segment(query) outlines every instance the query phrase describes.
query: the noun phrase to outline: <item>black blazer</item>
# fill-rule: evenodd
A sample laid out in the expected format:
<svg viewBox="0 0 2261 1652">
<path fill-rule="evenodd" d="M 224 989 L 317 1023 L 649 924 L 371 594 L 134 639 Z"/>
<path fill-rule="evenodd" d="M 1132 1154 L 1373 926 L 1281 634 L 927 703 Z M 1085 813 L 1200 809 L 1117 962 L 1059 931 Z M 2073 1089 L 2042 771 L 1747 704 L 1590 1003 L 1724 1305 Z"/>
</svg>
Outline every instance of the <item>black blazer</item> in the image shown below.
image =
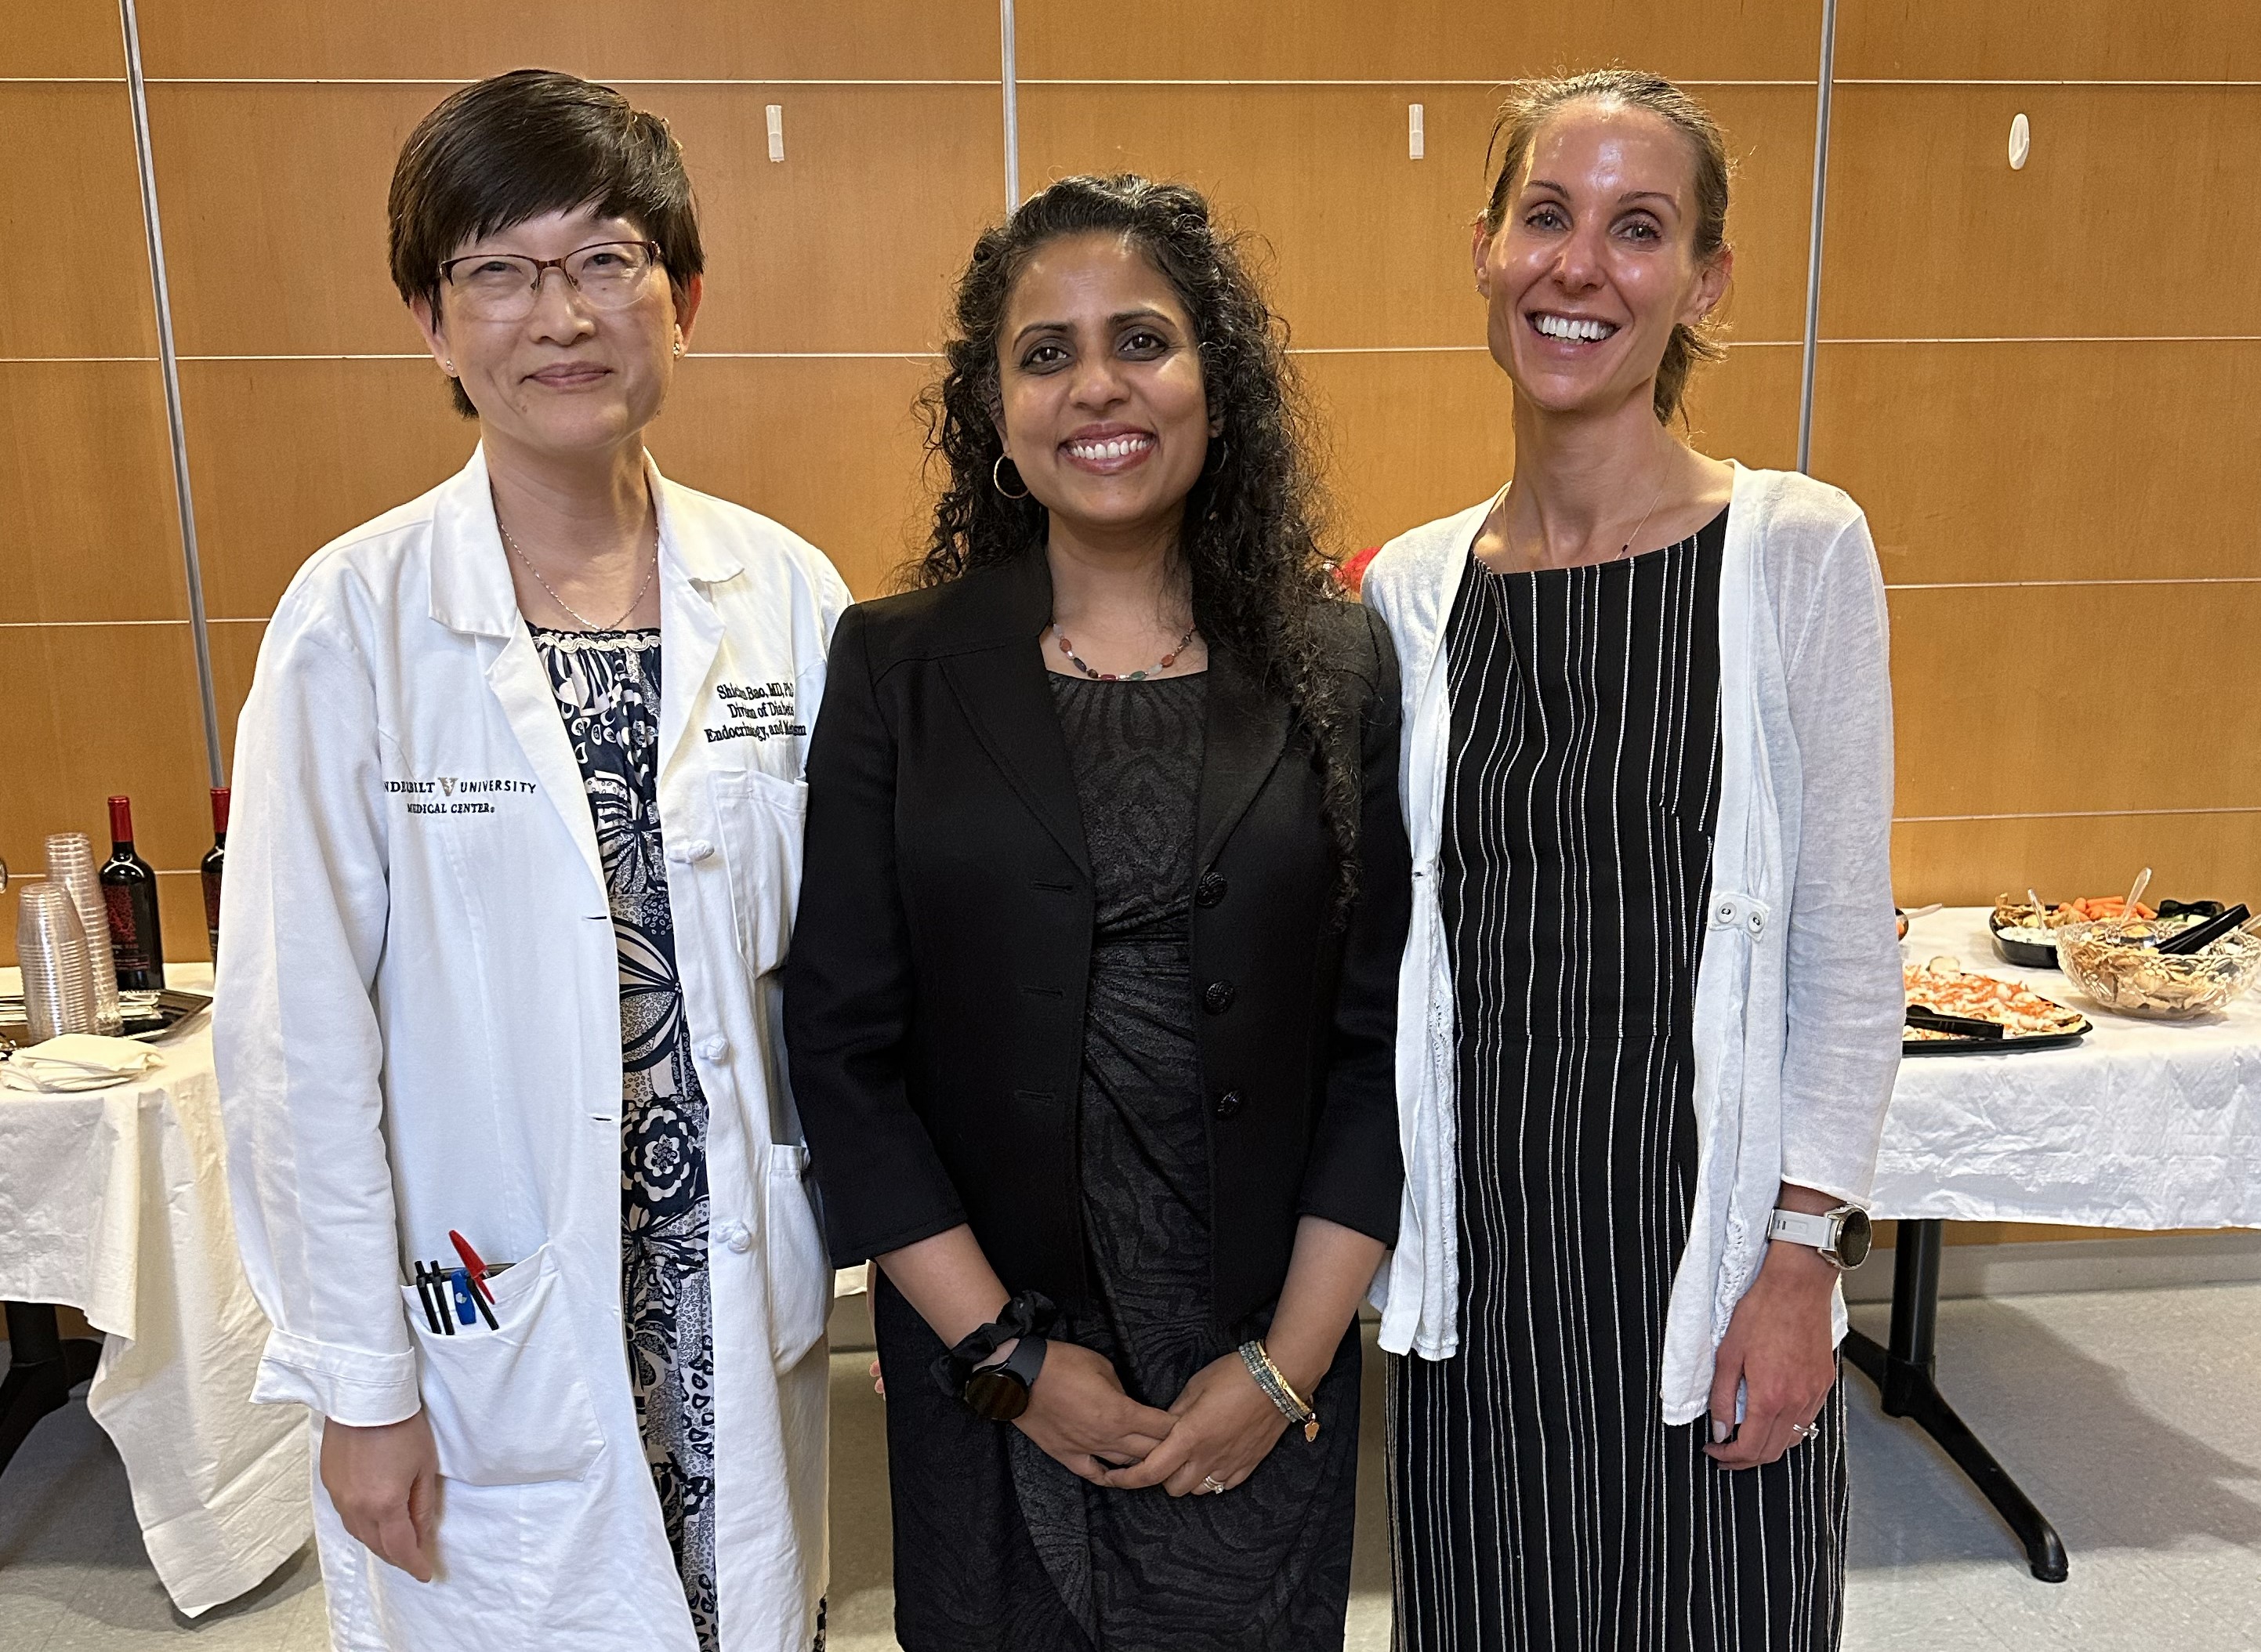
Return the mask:
<svg viewBox="0 0 2261 1652">
<path fill-rule="evenodd" d="M 1073 779 L 1038 647 L 1052 604 L 1048 567 L 1037 556 L 942 586 L 852 607 L 839 622 L 810 751 L 804 874 L 784 991 L 790 1069 L 836 1265 L 849 1266 L 968 1222 L 1008 1289 L 1037 1289 L 1065 1304 L 1088 1301 L 1080 1214 L 1077 1115 L 1095 900 Z M 1283 1284 L 1298 1216 L 1308 1212 L 1393 1243 L 1403 1180 L 1393 1080 L 1396 980 L 1409 914 L 1409 853 L 1397 798 L 1398 680 L 1388 634 L 1365 609 L 1346 602 L 1322 609 L 1330 666 L 1357 713 L 1363 765 L 1360 896 L 1346 931 L 1331 928 L 1331 874 L 1312 747 L 1282 701 L 1266 694 L 1221 650 L 1211 651 L 1190 948 L 1199 1053 L 1209 1111 L 1215 1319 L 1228 1326 L 1269 1305 Z"/>
</svg>

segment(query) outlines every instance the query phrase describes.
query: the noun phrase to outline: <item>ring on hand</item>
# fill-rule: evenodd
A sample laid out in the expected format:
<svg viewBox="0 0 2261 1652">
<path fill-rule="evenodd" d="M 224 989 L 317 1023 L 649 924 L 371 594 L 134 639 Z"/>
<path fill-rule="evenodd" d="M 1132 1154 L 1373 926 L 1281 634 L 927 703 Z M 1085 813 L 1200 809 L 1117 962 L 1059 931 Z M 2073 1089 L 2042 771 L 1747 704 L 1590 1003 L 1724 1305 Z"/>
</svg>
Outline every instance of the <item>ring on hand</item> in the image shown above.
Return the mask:
<svg viewBox="0 0 2261 1652">
<path fill-rule="evenodd" d="M 1223 1493 L 1227 1488 L 1212 1476 L 1204 1476 L 1200 1489 L 1212 1495 Z"/>
<path fill-rule="evenodd" d="M 1817 1435 L 1820 1431 L 1818 1423 L 1794 1423 L 1790 1426 L 1791 1432 L 1798 1441 L 1802 1442 Z"/>
</svg>

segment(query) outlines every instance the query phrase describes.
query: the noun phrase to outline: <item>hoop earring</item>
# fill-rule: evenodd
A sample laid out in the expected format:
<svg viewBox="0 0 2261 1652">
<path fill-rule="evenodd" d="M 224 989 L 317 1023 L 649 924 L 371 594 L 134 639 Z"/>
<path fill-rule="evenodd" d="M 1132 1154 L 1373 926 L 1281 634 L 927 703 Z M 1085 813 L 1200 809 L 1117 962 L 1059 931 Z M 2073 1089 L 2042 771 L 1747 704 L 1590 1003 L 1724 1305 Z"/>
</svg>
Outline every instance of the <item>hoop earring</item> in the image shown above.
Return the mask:
<svg viewBox="0 0 2261 1652">
<path fill-rule="evenodd" d="M 1211 468 L 1205 463 L 1202 474 L 1204 479 L 1212 479 L 1220 475 L 1230 460 L 1231 453 L 1230 444 L 1217 437 L 1219 451 L 1215 467 Z"/>
<path fill-rule="evenodd" d="M 1007 462 L 1007 456 L 1001 454 L 993 463 L 992 473 L 993 487 L 1005 499 L 1016 501 L 1024 500 L 1030 497 L 1024 485 L 1023 491 L 1016 493 L 1007 489 L 1001 480 L 1001 472 L 1002 464 Z"/>
</svg>

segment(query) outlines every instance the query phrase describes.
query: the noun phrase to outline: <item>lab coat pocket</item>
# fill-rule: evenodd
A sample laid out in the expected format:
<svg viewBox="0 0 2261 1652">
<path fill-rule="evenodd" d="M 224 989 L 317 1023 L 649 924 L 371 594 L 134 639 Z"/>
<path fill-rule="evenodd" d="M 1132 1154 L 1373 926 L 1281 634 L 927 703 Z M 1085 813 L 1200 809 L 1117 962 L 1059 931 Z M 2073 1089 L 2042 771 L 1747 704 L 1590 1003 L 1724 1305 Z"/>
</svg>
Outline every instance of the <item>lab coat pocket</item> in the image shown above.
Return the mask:
<svg viewBox="0 0 2261 1652">
<path fill-rule="evenodd" d="M 805 1146 L 787 1144 L 767 1146 L 764 1196 L 764 1261 L 767 1277 L 772 1352 L 776 1368 L 783 1372 L 797 1365 L 824 1333 L 831 1302 L 834 1276 L 806 1182 L 809 1157 Z"/>
<path fill-rule="evenodd" d="M 413 1287 L 402 1287 L 405 1309 L 419 1346 L 420 1389 L 443 1476 L 474 1485 L 506 1485 L 578 1479 L 589 1469 L 604 1445 L 569 1318 L 558 1296 L 560 1286 L 551 1251 L 546 1246 L 490 1279 L 497 1328 L 490 1330 L 482 1319 L 449 1335 L 433 1333 Z"/>
<path fill-rule="evenodd" d="M 716 775 L 714 784 L 719 830 L 725 848 L 734 917 L 741 952 L 752 974 L 766 973 L 782 963 L 789 942 L 797 901 L 808 788 L 806 783 L 750 770 Z"/>
</svg>

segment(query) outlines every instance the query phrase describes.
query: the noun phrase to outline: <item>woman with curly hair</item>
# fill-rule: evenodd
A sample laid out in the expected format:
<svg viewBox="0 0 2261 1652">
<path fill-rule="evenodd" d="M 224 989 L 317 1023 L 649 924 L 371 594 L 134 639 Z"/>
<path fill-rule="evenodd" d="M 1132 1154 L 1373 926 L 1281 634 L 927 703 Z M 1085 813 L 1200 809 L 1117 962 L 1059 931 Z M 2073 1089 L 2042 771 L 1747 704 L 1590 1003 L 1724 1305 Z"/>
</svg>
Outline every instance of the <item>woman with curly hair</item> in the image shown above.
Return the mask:
<svg viewBox="0 0 2261 1652">
<path fill-rule="evenodd" d="M 785 1005 L 793 1075 L 837 1264 L 879 1261 L 873 1311 L 888 1403 L 898 1637 L 908 1652 L 1339 1648 L 1352 1548 L 1360 1354 L 1353 1312 L 1396 1233 L 1401 1181 L 1392 1072 L 1395 984 L 1408 909 L 1406 851 L 1396 796 L 1398 686 L 1389 642 L 1366 612 L 1336 599 L 1313 533 L 1314 491 L 1279 327 L 1238 254 L 1192 190 L 1128 177 L 1063 179 L 982 236 L 960 281 L 944 375 L 927 399 L 943 497 L 910 593 L 851 608 L 842 622 L 809 765 L 808 850 Z"/>
</svg>

